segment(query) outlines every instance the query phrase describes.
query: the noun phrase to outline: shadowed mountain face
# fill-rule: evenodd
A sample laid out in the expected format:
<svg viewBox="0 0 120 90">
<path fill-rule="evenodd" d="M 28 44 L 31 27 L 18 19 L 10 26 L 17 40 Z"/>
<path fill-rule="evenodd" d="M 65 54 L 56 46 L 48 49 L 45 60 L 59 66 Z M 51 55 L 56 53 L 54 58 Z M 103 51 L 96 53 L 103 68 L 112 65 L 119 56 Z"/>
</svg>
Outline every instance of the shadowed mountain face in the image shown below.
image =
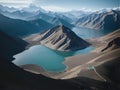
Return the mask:
<svg viewBox="0 0 120 90">
<path fill-rule="evenodd" d="M 38 14 L 35 15 L 26 19 L 31 20 L 41 19 L 48 22 L 54 18 L 48 14 L 44 13 L 40 11 L 39 10 Z"/>
<path fill-rule="evenodd" d="M 35 25 L 33 25 L 30 23 L 26 21 L 16 19 L 12 19 L 4 16 L 0 14 L 0 18 L 1 22 L 0 20 L 0 26 L 1 30 L 8 34 L 12 35 L 13 36 L 21 36 L 19 37 L 24 36 L 31 34 L 32 33 L 38 32 L 38 30 Z"/>
<path fill-rule="evenodd" d="M 15 54 L 20 52 L 24 50 L 26 45 L 27 45 L 27 43 L 19 38 L 15 37 L 12 37 L 6 34 L 0 30 L 0 52 L 1 50 L 0 55 L 1 55 L 9 59 L 11 59 L 14 54 L 15 56 Z"/>
<path fill-rule="evenodd" d="M 75 26 L 69 23 L 63 19 L 58 17 L 56 17 L 54 18 L 50 21 L 48 21 L 54 25 L 54 26 L 63 25 L 67 27 L 72 28 Z"/>
<path fill-rule="evenodd" d="M 53 27 L 53 25 L 52 24 L 45 21 L 41 19 L 37 19 L 35 20 L 30 20 L 29 22 L 34 25 L 39 29 L 43 31 L 43 30 L 47 30 Z"/>
<path fill-rule="evenodd" d="M 120 26 L 120 11 L 118 10 L 110 10 L 112 11 L 104 12 L 95 12 L 91 14 L 81 18 L 76 22 L 77 26 L 82 27 L 86 27 L 87 28 L 99 30 L 103 29 L 103 30 L 107 29 L 108 31 L 108 29 L 113 30 L 118 29 Z"/>
<path fill-rule="evenodd" d="M 47 29 L 51 27 L 53 25 L 49 23 L 48 23 L 43 20 L 37 19 L 39 20 L 27 21 L 16 19 L 12 19 L 2 15 L 1 13 L 0 15 L 0 21 L 1 19 L 0 23 L 0 27 L 2 31 L 12 36 L 23 37 L 34 33 L 38 33 L 39 32 Z"/>
<path fill-rule="evenodd" d="M 38 19 L 44 20 L 44 21 L 49 23 L 55 26 L 60 25 L 64 25 L 70 28 L 73 28 L 74 26 L 74 25 L 69 23 L 70 21 L 70 19 L 64 16 L 56 15 L 57 14 L 53 15 L 55 14 L 50 15 L 46 13 L 41 13 L 43 12 L 40 13 L 36 16 L 30 18 L 29 17 L 30 21 L 40 20 Z"/>
<path fill-rule="evenodd" d="M 40 34 L 39 39 L 40 42 L 46 46 L 53 49 L 58 50 L 74 50 L 83 49 L 89 46 L 90 44 L 85 41 L 77 36 L 75 33 L 68 28 L 62 25 L 58 25 L 60 26 L 57 26 Z"/>
</svg>

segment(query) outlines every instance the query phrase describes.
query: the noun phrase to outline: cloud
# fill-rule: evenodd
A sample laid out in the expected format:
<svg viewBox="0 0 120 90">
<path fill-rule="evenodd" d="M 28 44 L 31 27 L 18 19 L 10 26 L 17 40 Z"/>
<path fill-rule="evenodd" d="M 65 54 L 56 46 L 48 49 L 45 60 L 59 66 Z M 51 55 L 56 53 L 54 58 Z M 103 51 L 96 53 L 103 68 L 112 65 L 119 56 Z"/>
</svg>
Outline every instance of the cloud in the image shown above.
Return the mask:
<svg viewBox="0 0 120 90">
<path fill-rule="evenodd" d="M 0 0 L 0 3 L 29 3 L 27 2 L 32 0 Z"/>
<path fill-rule="evenodd" d="M 40 6 L 44 9 L 50 11 L 57 11 L 60 12 L 58 11 L 63 12 L 70 11 L 70 9 L 61 7 L 56 6 L 52 5 L 47 5 L 49 6 Z"/>
<path fill-rule="evenodd" d="M 32 2 L 32 0 L 0 0 L 0 4 L 4 5 L 5 6 L 13 7 L 20 8 L 25 7 L 31 4 Z"/>
<path fill-rule="evenodd" d="M 67 8 L 54 5 L 51 5 L 47 3 L 49 1 L 45 0 L 0 0 L 0 4 L 4 5 L 5 6 L 17 8 L 20 8 L 27 7 L 31 4 L 35 5 L 42 8 L 46 10 L 53 11 L 60 11 L 64 12 L 67 11 L 71 11 Z"/>
</svg>

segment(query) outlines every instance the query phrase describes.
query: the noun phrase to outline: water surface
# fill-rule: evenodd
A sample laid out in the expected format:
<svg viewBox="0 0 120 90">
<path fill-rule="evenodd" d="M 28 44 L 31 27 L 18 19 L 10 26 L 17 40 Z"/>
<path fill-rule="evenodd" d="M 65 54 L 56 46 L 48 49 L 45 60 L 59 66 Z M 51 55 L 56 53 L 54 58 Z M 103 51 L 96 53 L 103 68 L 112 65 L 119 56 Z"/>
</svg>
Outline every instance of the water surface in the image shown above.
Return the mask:
<svg viewBox="0 0 120 90">
<path fill-rule="evenodd" d="M 30 49 L 26 50 L 21 53 L 18 54 L 14 56 L 15 60 L 12 62 L 15 63 L 17 65 L 33 64 L 36 64 L 40 66 L 47 71 L 57 72 L 61 72 L 65 70 L 66 68 L 67 67 L 63 64 L 65 57 L 71 56 L 79 54 L 85 54 L 92 50 L 93 49 L 94 49 L 93 47 L 89 47 L 85 49 L 81 50 L 68 52 L 65 52 L 61 51 L 63 52 L 53 50 L 41 45 L 35 45 L 37 46 L 32 46 Z"/>
<path fill-rule="evenodd" d="M 101 37 L 112 32 L 113 31 L 115 30 L 94 30 L 86 28 L 80 28 L 76 27 L 71 30 L 73 31 L 80 37 L 86 39 L 92 38 Z"/>
</svg>

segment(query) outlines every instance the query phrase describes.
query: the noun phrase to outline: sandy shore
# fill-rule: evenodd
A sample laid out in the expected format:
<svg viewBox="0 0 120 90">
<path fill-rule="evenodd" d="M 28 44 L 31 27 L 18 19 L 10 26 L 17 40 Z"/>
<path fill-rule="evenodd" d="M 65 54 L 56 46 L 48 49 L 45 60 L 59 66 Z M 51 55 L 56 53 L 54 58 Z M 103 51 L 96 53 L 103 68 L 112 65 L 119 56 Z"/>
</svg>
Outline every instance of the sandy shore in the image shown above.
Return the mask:
<svg viewBox="0 0 120 90">
<path fill-rule="evenodd" d="M 39 66 L 31 64 L 25 65 L 20 66 L 23 68 L 23 69 L 36 74 L 41 74 L 46 76 L 49 77 L 56 79 L 67 79 L 77 77 L 81 70 L 83 69 L 87 69 L 86 66 L 83 65 L 87 63 L 96 57 L 100 55 L 101 54 L 93 53 L 92 52 L 86 55 L 78 55 L 66 58 L 64 63 L 67 67 L 67 69 L 63 72 L 58 73 L 52 72 L 48 72 L 43 69 Z"/>
</svg>

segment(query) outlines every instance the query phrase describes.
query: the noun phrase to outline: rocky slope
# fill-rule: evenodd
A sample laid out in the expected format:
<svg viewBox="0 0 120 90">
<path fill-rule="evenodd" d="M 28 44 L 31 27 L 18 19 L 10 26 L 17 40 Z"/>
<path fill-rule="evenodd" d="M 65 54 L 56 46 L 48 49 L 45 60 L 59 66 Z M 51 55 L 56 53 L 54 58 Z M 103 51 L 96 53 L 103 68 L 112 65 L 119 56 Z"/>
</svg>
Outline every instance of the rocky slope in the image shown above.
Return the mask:
<svg viewBox="0 0 120 90">
<path fill-rule="evenodd" d="M 109 11 L 101 12 L 97 11 L 99 12 L 95 12 L 91 14 L 81 18 L 76 22 L 76 25 L 80 27 L 84 27 L 92 29 L 101 30 L 101 29 L 106 30 L 110 29 L 108 30 L 114 30 L 120 28 L 120 10 L 111 10 Z"/>
<path fill-rule="evenodd" d="M 40 34 L 40 35 L 34 38 L 34 40 L 39 41 L 40 41 L 40 43 L 52 49 L 63 51 L 64 50 L 74 50 L 83 49 L 89 46 L 90 44 L 76 35 L 75 33 L 68 28 L 62 25 L 58 25 L 60 26 L 57 26 Z"/>
<path fill-rule="evenodd" d="M 99 89 L 95 88 L 95 90 L 114 90 L 115 87 L 113 87 L 109 88 L 110 85 L 114 85 L 118 87 L 119 89 L 120 81 L 120 77 L 119 79 L 120 71 L 120 55 L 119 57 L 120 53 L 120 36 L 119 38 L 120 33 L 120 29 L 118 30 L 117 30 L 103 37 L 95 39 L 99 42 L 97 43 L 102 42 L 95 50 L 90 53 L 86 55 L 79 55 L 71 57 L 68 58 L 66 62 L 66 64 L 69 68 L 69 65 L 71 65 L 75 67 L 77 67 L 79 68 L 75 70 L 77 71 L 72 71 L 76 68 L 74 68 L 70 71 L 77 72 L 77 78 L 75 78 L 75 82 L 76 80 L 78 84 L 80 83 L 79 81 L 81 77 L 90 78 L 95 80 L 102 81 L 106 83 L 106 86 L 104 86 L 108 89 L 104 89 L 104 87 L 99 87 L 99 84 L 95 84 L 98 85 Z M 90 83 L 86 82 L 83 83 L 85 83 L 89 85 L 90 85 Z M 70 76 L 70 72 L 68 75 Z M 94 85 L 92 82 L 91 84 Z M 117 90 L 119 90 L 118 88 Z"/>
</svg>

